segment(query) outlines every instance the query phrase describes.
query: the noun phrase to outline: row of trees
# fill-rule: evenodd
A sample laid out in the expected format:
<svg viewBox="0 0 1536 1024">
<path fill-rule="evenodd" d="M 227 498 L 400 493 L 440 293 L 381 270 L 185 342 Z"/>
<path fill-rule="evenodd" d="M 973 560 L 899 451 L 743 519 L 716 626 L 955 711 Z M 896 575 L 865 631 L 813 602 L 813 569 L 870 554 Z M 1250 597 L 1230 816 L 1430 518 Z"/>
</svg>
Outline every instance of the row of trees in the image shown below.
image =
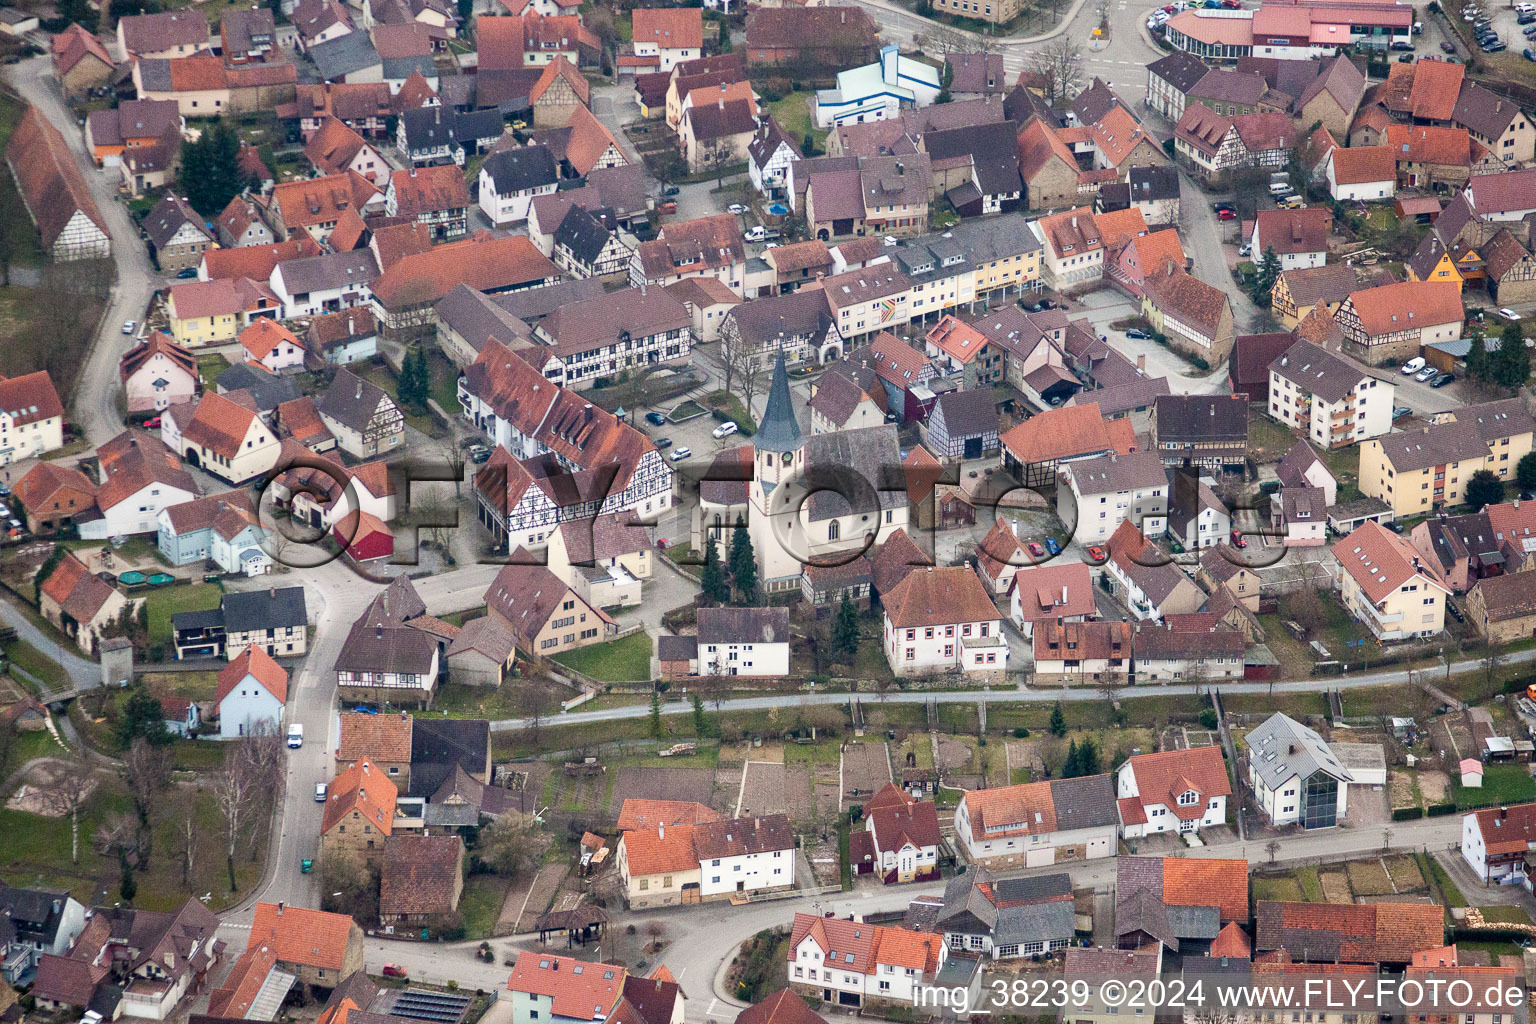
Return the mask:
<svg viewBox="0 0 1536 1024">
<path fill-rule="evenodd" d="M 1530 355 L 1519 323 L 1507 323 L 1500 332 L 1498 348 L 1490 352 L 1484 335 L 1481 330 L 1474 328 L 1470 335 L 1470 347 L 1466 358 L 1467 374 L 1472 380 L 1508 388 L 1521 388 L 1530 376 Z"/>
<path fill-rule="evenodd" d="M 702 594 L 706 601 L 717 604 L 729 603 L 735 595 L 739 603 L 749 606 L 757 604 L 759 596 L 755 552 L 744 518 L 738 515 L 733 531 L 727 563 L 721 564 L 717 540 L 706 531 L 706 547 L 700 581 Z"/>
</svg>

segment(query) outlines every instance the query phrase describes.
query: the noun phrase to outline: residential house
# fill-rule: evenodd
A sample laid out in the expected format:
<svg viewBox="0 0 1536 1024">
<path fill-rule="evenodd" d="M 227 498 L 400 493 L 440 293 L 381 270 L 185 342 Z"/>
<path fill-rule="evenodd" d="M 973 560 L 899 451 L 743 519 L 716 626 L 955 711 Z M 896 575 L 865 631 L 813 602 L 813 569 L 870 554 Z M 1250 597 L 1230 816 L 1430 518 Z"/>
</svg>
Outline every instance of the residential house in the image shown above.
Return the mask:
<svg viewBox="0 0 1536 1024">
<path fill-rule="evenodd" d="M 686 107 L 679 129 L 679 145 L 691 173 L 700 173 L 713 169 L 732 166 L 747 159 L 748 149 L 757 131 L 757 122 L 754 112 L 755 103 L 749 99 L 739 99 L 726 102 L 722 95 L 716 104 L 691 104 Z M 700 94 L 696 92 L 689 95 L 690 102 Z"/>
<path fill-rule="evenodd" d="M 1367 441 L 1360 452 L 1360 487 L 1363 494 L 1385 501 L 1397 515 L 1406 516 L 1462 502 L 1467 481 L 1475 471 L 1486 468 L 1508 478 L 1510 465 L 1515 464 L 1530 447 L 1531 418 L 1522 409 L 1506 401 L 1464 408 L 1441 422 L 1412 431 L 1397 432 Z"/>
<path fill-rule="evenodd" d="M 938 851 L 943 842 L 933 801 L 920 801 L 888 782 L 864 806 L 864 829 L 873 860 L 867 869 L 877 871 L 886 884 L 933 880 L 939 876 Z M 865 869 L 863 865 L 856 865 L 855 870 Z"/>
<path fill-rule="evenodd" d="M 1194 613 L 1204 605 L 1207 595 L 1172 563 L 1171 556 L 1150 541 L 1130 522 L 1126 520 L 1108 540 L 1109 561 L 1105 565 L 1105 580 L 1111 593 L 1119 597 L 1137 621 L 1161 619 L 1164 615 Z"/>
<path fill-rule="evenodd" d="M 130 428 L 98 448 L 99 482 L 96 495 L 96 506 L 99 516 L 76 524 L 84 539 L 120 538 L 155 531 L 157 518 L 163 508 L 198 497 L 198 484 L 183 467 L 179 459 L 150 436 Z"/>
<path fill-rule="evenodd" d="M 343 451 L 359 460 L 365 460 L 396 449 L 404 443 L 404 423 L 402 414 L 393 400 L 377 386 L 344 368 L 338 371 L 331 385 L 317 404 L 318 414 Z"/>
<path fill-rule="evenodd" d="M 1520 578 L 1519 573 L 1480 579 L 1467 591 L 1467 610 L 1469 618 L 1480 634 L 1495 643 L 1505 643 L 1531 635 L 1536 631 L 1536 603 L 1533 599 L 1527 581 Z"/>
<path fill-rule="evenodd" d="M 304 338 L 307 350 L 306 365 L 327 366 L 344 365 L 370 358 L 377 354 L 377 322 L 369 308 L 361 307 L 313 317 Z"/>
<path fill-rule="evenodd" d="M 942 460 L 991 458 L 999 450 L 998 417 L 994 400 L 988 391 L 967 390 L 944 393 L 937 398 L 925 427 L 924 444 Z"/>
<path fill-rule="evenodd" d="M 1349 295 L 1357 289 L 1357 280 L 1353 268 L 1341 263 L 1306 269 L 1283 271 L 1279 276 L 1272 291 L 1271 304 L 1272 313 L 1282 326 L 1293 329 L 1316 308 L 1331 314 L 1335 313 Z"/>
<path fill-rule="evenodd" d="M 993 870 L 1106 858 L 1116 854 L 1119 820 L 1113 783 L 1108 774 L 1078 778 L 1053 780 L 964 792 L 956 809 L 954 825 L 958 851 L 968 863 Z"/>
<path fill-rule="evenodd" d="M 205 393 L 196 401 L 169 406 L 162 418 L 161 441 L 193 467 L 199 467 L 231 484 L 243 483 L 268 471 L 275 464 L 280 448 L 276 435 L 252 408 L 223 395 Z"/>
<path fill-rule="evenodd" d="M 1166 466 L 1188 466 L 1216 470 L 1242 465 L 1246 458 L 1248 431 L 1248 402 L 1241 396 L 1168 395 L 1157 398 L 1152 444 Z"/>
<path fill-rule="evenodd" d="M 478 183 L 478 204 L 488 220 L 497 227 L 527 219 L 529 208 L 535 197 L 554 194 L 560 176 L 550 149 L 542 146 L 526 146 L 494 152 L 482 163 Z"/>
<path fill-rule="evenodd" d="M 364 759 L 334 777 L 329 784 L 320 837 L 322 856 L 351 857 L 370 866 L 378 866 L 383 859 L 385 843 L 394 831 L 398 791 L 394 783 Z"/>
<path fill-rule="evenodd" d="M 1189 551 L 1196 552 L 1226 542 L 1232 526 L 1231 513 L 1223 501 L 1213 491 L 1207 478 L 1199 476 L 1197 471 L 1180 467 L 1171 471 L 1171 494 L 1168 500 L 1167 534 Z M 1148 532 L 1147 527 L 1142 525 L 1143 533 Z"/>
<path fill-rule="evenodd" d="M 741 303 L 741 299 L 715 278 L 697 277 L 682 280 L 666 287 L 667 293 L 682 303 L 691 317 L 691 338 L 693 344 L 711 343 L 720 339 L 722 327 L 732 309 Z M 779 250 L 769 250 L 770 257 Z"/>
<path fill-rule="evenodd" d="M 272 11 L 258 8 L 253 10 L 232 10 L 224 13 L 220 20 L 219 31 L 222 53 L 226 61 L 233 65 L 266 60 L 276 46 L 276 27 Z"/>
<path fill-rule="evenodd" d="M 353 170 L 346 172 L 313 179 L 280 183 L 274 187 L 266 205 L 269 226 L 280 241 L 286 241 L 302 230 L 319 243 L 327 242 L 330 232 L 348 209 L 363 215 L 386 210 L 384 192 L 367 178 Z"/>
<path fill-rule="evenodd" d="M 1330 195 L 1336 201 L 1358 200 L 1363 201 L 1391 199 L 1396 193 L 1397 182 L 1396 163 L 1392 149 L 1387 145 L 1332 148 L 1325 162 L 1324 171 Z"/>
<path fill-rule="evenodd" d="M 1452 516 L 1442 512 L 1415 525 L 1409 535 L 1411 543 L 1420 554 L 1437 565 L 1443 578 L 1456 593 L 1465 593 L 1477 580 L 1505 575 L 1518 575 L 1536 566 L 1536 552 L 1525 551 L 1526 540 L 1532 532 L 1531 518 L 1536 506 L 1520 501 L 1488 505 L 1476 513 Z"/>
<path fill-rule="evenodd" d="M 1524 881 L 1529 873 L 1524 859 L 1531 848 L 1527 832 L 1536 814 L 1536 804 L 1525 803 L 1475 810 L 1463 816 L 1461 852 L 1468 865 L 1485 885 L 1510 881 Z"/>
<path fill-rule="evenodd" d="M 186 201 L 175 195 L 166 195 L 146 216 L 141 226 L 149 241 L 157 263 L 163 272 L 175 272 L 197 267 L 201 263 L 202 253 L 215 246 L 214 235 L 201 216 L 196 213 Z"/>
<path fill-rule="evenodd" d="M 60 529 L 74 526 L 77 521 L 91 520 L 96 514 L 96 483 L 76 469 L 39 460 L 14 485 L 14 494 L 24 513 L 27 530 L 35 535 L 51 534 Z"/>
<path fill-rule="evenodd" d="M 507 986 L 512 1020 L 519 1024 L 527 1024 L 534 1020 L 551 1019 L 572 1024 L 600 1024 L 614 1015 L 622 1002 L 626 971 L 621 967 L 602 964 L 587 964 L 570 957 L 522 950 L 517 956 Z"/>
<path fill-rule="evenodd" d="M 754 676 L 774 678 L 786 676 L 790 671 L 789 616 L 784 608 L 699 608 L 697 637 L 696 670 L 690 673 L 702 676 Z"/>
<path fill-rule="evenodd" d="M 1407 539 L 1371 521 L 1335 543 L 1331 549 L 1342 570 L 1339 581 L 1343 605 L 1368 627 L 1379 642 L 1435 635 L 1443 629 L 1446 597 L 1452 592 L 1433 564 L 1421 558 Z"/>
<path fill-rule="evenodd" d="M 1298 824 L 1304 828 L 1333 827 L 1347 811 L 1348 789 L 1355 778 L 1316 732 L 1282 713 L 1277 712 L 1246 736 L 1248 747 L 1247 779 L 1262 814 L 1274 825 Z"/>
<path fill-rule="evenodd" d="M 546 657 L 560 651 L 602 642 L 616 629 L 611 619 L 597 607 L 591 605 L 545 566 L 534 564 L 519 564 L 516 558 L 499 572 L 487 592 L 488 612 L 512 631 L 519 649 L 529 658 Z"/>
<path fill-rule="evenodd" d="M 1279 259 L 1282 270 L 1317 268 L 1325 264 L 1329 249 L 1328 236 L 1332 226 L 1332 212 L 1322 206 L 1292 210 L 1261 210 L 1256 213 L 1250 240 L 1250 250 L 1256 261 L 1265 258 L 1271 249 Z"/>
<path fill-rule="evenodd" d="M 1085 563 L 1064 563 L 1059 565 L 1021 566 L 1015 571 L 1007 589 L 1010 601 L 1010 618 L 1026 638 L 1032 638 L 1037 623 L 1048 620 L 1059 623 L 1082 622 L 1097 614 L 1093 596 L 1090 569 Z M 978 562 L 985 564 L 987 557 L 985 552 L 978 552 Z"/>
<path fill-rule="evenodd" d="M 696 9 L 661 10 L 641 9 L 632 26 L 632 44 L 635 56 L 644 62 L 654 60 L 654 71 L 671 72 L 678 63 L 703 57 L 703 28 L 702 13 Z"/>
<path fill-rule="evenodd" d="M 788 975 L 791 989 L 801 995 L 844 1006 L 859 1006 L 880 1004 L 910 1005 L 924 987 L 932 983 L 947 960 L 948 951 L 941 936 L 797 912 L 790 938 Z"/>
<path fill-rule="evenodd" d="M 931 929 L 941 934 L 952 953 L 964 951 L 1001 960 L 1038 956 L 1072 945 L 1074 922 L 1071 878 L 1066 872 L 1011 879 L 996 878 L 985 866 L 977 865 L 947 882 Z"/>
<path fill-rule="evenodd" d="M 123 594 L 91 573 L 84 564 L 72 554 L 66 554 L 39 587 L 39 608 L 44 618 L 71 639 L 88 655 L 93 655 L 105 629 L 111 628 L 124 612 L 135 608 L 141 602 L 128 600 Z"/>
<path fill-rule="evenodd" d="M 220 739 L 230 739 L 259 735 L 279 736 L 282 728 L 289 681 L 287 672 L 260 647 L 248 646 L 219 672 L 217 689 L 214 700 L 218 715 Z"/>
<path fill-rule="evenodd" d="M 233 280 L 223 279 L 187 282 L 170 286 L 166 303 L 170 332 L 177 342 L 190 348 L 236 341 L 241 329 L 260 317 L 277 315 L 282 309 L 282 299 L 265 283 L 242 277 Z"/>
<path fill-rule="evenodd" d="M 277 903 L 257 902 L 251 928 L 250 946 L 267 945 L 277 953 L 277 966 L 297 977 L 301 983 L 322 988 L 333 988 L 357 972 L 361 972 L 363 963 L 363 931 L 350 916 Z"/>
<path fill-rule="evenodd" d="M 1268 333 L 1236 336 L 1228 369 L 1228 382 L 1233 394 L 1245 395 L 1249 401 L 1267 405 L 1269 396 L 1269 364 L 1293 344 L 1295 339 L 1288 333 Z"/>
<path fill-rule="evenodd" d="M 128 413 L 163 412 L 169 405 L 189 401 L 195 395 L 200 382 L 195 356 L 162 332 L 154 331 L 120 358 L 119 373 L 123 383 Z"/>
<path fill-rule="evenodd" d="M 669 223 L 663 226 L 656 239 L 641 243 L 637 248 L 630 268 L 631 284 L 636 287 L 645 284 L 663 287 L 689 277 L 710 276 L 718 279 L 738 295 L 743 294 L 743 277 L 746 259 L 745 245 L 737 218 L 729 214 L 719 214 L 689 221 Z"/>
<path fill-rule="evenodd" d="M 638 244 L 634 237 L 621 233 L 608 211 L 591 212 L 573 203 L 555 231 L 552 255 L 557 266 L 575 278 L 595 277 L 626 280 L 634 254 L 633 244 Z"/>
<path fill-rule="evenodd" d="M 748 170 L 754 189 L 768 200 L 782 199 L 784 187 L 788 179 L 788 166 L 803 158 L 798 145 L 788 137 L 771 114 L 759 118 L 757 130 L 748 146 Z"/>
<path fill-rule="evenodd" d="M 1328 507 L 1323 489 L 1316 487 L 1292 487 L 1283 488 L 1271 497 L 1271 524 L 1285 547 L 1318 546 L 1326 542 L 1326 519 Z"/>
<path fill-rule="evenodd" d="M 620 875 L 625 884 L 627 904 L 633 909 L 728 898 L 735 893 L 766 893 L 794 887 L 796 842 L 787 816 L 778 813 L 759 816 L 671 825 L 662 823 L 621 832 L 616 858 Z"/>
<path fill-rule="evenodd" d="M 641 600 L 642 584 L 652 576 L 652 545 L 646 531 L 628 514 L 597 515 L 593 520 L 565 522 L 551 535 L 547 560 L 548 568 L 591 606 L 604 609 L 637 605 Z"/>
<path fill-rule="evenodd" d="M 128 100 L 115 107 L 91 112 L 87 117 L 85 128 L 86 144 L 97 167 L 114 168 L 120 166 L 124 152 L 129 149 L 157 146 L 170 132 L 179 135 L 184 126 L 184 122 L 174 101 Z"/>
<path fill-rule="evenodd" d="M 128 15 L 118 20 L 116 31 L 118 47 L 124 58 L 162 58 L 183 57 L 212 51 L 211 35 L 207 19 L 201 11 L 177 10 L 157 13 Z"/>
<path fill-rule="evenodd" d="M 305 353 L 304 345 L 291 331 L 273 319 L 259 318 L 239 334 L 242 358 L 245 363 L 257 365 L 271 373 L 276 374 L 286 370 L 297 370 L 303 368 Z"/>
<path fill-rule="evenodd" d="M 1334 318 L 1343 335 L 1345 352 L 1370 365 L 1378 365 L 1389 360 L 1403 361 L 1418 354 L 1422 346 L 1441 341 L 1455 341 L 1461 337 L 1463 314 L 1458 285 L 1447 282 L 1400 282 L 1353 292 L 1340 306 Z"/>
<path fill-rule="evenodd" d="M 1200 59 L 1185 51 L 1175 51 L 1147 65 L 1147 105 L 1170 122 L 1177 123 L 1183 115 L 1190 91 L 1195 88 L 1210 70 Z"/>
<path fill-rule="evenodd" d="M 231 662 L 248 647 L 254 646 L 273 657 L 296 657 L 304 654 L 307 646 L 307 615 L 302 587 L 279 588 L 271 587 L 266 590 L 227 592 L 221 598 L 219 608 L 206 611 L 174 613 L 172 620 L 178 659 L 190 657 L 224 657 Z"/>
<path fill-rule="evenodd" d="M 1169 485 L 1162 458 L 1154 450 L 1121 455 L 1114 454 L 1075 462 L 1062 466 L 1057 494 L 1058 515 L 1066 522 L 1074 524 L 1073 537 L 1085 543 L 1095 543 L 1107 540 L 1123 522 L 1130 521 L 1145 532 L 1158 534 L 1169 509 Z"/>
<path fill-rule="evenodd" d="M 1197 857 L 1122 857 L 1117 861 L 1115 942 L 1120 949 L 1144 949 L 1155 944 L 1161 950 L 1182 955 L 1187 965 L 1203 954 L 1210 955 L 1224 929 L 1235 924 L 1240 929 L 1248 924 L 1248 861 L 1241 859 L 1220 859 Z M 1227 787 L 1226 770 L 1218 747 L 1194 748 L 1215 753 L 1214 767 L 1204 758 L 1205 781 Z M 1172 785 L 1198 784 L 1192 779 L 1170 778 Z M 1204 794 L 1187 789 L 1178 795 L 1197 799 Z M 1196 818 L 1186 820 L 1198 821 L 1198 807 L 1190 806 Z M 1166 806 L 1158 805 L 1171 817 Z"/>
<path fill-rule="evenodd" d="M 1386 434 L 1392 430 L 1395 388 L 1391 380 L 1378 377 L 1352 359 L 1304 341 L 1297 341 L 1270 364 L 1268 413 L 1290 428 L 1301 431 L 1322 450 L 1338 448 Z"/>
<path fill-rule="evenodd" d="M 866 11 L 856 7 L 790 7 L 764 8 L 750 12 L 746 29 L 747 62 L 752 65 L 779 65 L 811 75 L 816 70 L 828 72 L 869 63 L 876 58 L 877 25 Z"/>
<path fill-rule="evenodd" d="M 457 165 L 433 166 L 392 172 L 385 196 L 385 214 L 390 217 L 410 218 L 429 227 L 434 241 L 451 240 L 467 233 L 467 210 L 470 204 L 463 172 Z"/>
<path fill-rule="evenodd" d="M 208 561 L 226 574 L 260 575 L 271 571 L 272 560 L 263 547 L 266 536 L 249 498 L 243 491 L 230 491 L 169 505 L 159 512 L 157 524 L 157 543 L 161 553 L 172 565 L 185 565 L 202 560 Z"/>
<path fill-rule="evenodd" d="M 425 614 L 425 606 L 406 577 L 397 577 L 390 587 L 376 597 L 352 624 L 334 664 L 339 692 L 343 700 L 427 707 L 433 698 L 448 638 L 436 620 Z M 362 528 L 345 521 L 337 529 Z"/>
<path fill-rule="evenodd" d="M 1226 359 L 1230 352 L 1234 336 L 1233 313 L 1226 293 L 1185 272 L 1181 266 L 1165 263 L 1163 270 L 1144 279 L 1141 303 L 1141 315 L 1178 350 L 1212 366 Z"/>
<path fill-rule="evenodd" d="M 1160 832 L 1196 833 L 1199 829 L 1225 824 L 1227 800 L 1232 794 L 1224 758 L 1220 746 L 1205 746 L 1134 755 L 1115 772 L 1122 824 L 1127 838 L 1135 838 Z M 1246 903 L 1244 899 L 1242 916 L 1246 918 Z"/>
<path fill-rule="evenodd" d="M 340 732 L 335 758 L 338 774 L 364 760 L 370 761 L 376 769 L 386 775 L 402 790 L 409 790 L 412 754 L 413 718 L 408 712 L 402 711 L 397 714 L 344 713 L 339 716 Z"/>
<path fill-rule="evenodd" d="M 1049 410 L 1015 425 L 1000 436 L 1004 468 L 1027 487 L 1054 484 L 1060 465 L 1114 453 L 1124 455 L 1136 450 L 1134 431 L 1127 420 L 1105 421 L 1096 404 L 1088 403 Z"/>
<path fill-rule="evenodd" d="M 105 86 L 114 72 L 115 60 L 96 36 L 72 22 L 64 31 L 54 35 L 50 42 L 51 60 L 54 74 L 66 96 L 76 98 L 88 95 L 94 90 Z"/>
<path fill-rule="evenodd" d="M 928 567 L 908 575 L 889 592 L 882 594 L 884 652 L 893 672 L 902 675 L 926 674 L 940 671 L 1002 674 L 1007 668 L 1008 646 L 1001 632 L 1001 618 L 976 573 L 968 566 L 945 568 Z"/>
<path fill-rule="evenodd" d="M 1099 230 L 1092 211 L 1086 207 L 1079 207 L 1044 217 L 1030 223 L 1031 229 L 1045 245 L 1042 266 L 1042 280 L 1045 286 L 1064 295 L 1083 288 L 1096 287 L 1103 277 L 1105 252 Z"/>
<path fill-rule="evenodd" d="M 1306 442 L 1298 441 L 1276 466 L 1276 473 L 1282 487 L 1318 488 L 1323 491 L 1326 504 L 1331 507 L 1336 502 L 1337 482 L 1326 466 Z"/>
<path fill-rule="evenodd" d="M 389 166 L 378 149 L 345 123 L 334 116 L 327 116 L 321 123 L 319 129 L 307 138 L 304 151 L 306 158 L 319 176 L 343 175 L 349 172 L 354 172 L 381 189 L 385 186 L 389 173 Z"/>
</svg>

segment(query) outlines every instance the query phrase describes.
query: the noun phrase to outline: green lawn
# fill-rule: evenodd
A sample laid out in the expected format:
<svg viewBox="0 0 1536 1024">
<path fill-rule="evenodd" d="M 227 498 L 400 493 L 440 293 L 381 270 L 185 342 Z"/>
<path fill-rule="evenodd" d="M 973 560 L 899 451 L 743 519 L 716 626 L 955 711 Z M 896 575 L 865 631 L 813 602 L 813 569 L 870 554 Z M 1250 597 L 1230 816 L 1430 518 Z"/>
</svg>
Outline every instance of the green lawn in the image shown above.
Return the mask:
<svg viewBox="0 0 1536 1024">
<path fill-rule="evenodd" d="M 149 592 L 145 599 L 148 612 L 148 640 L 150 644 L 169 642 L 172 638 L 171 615 L 181 612 L 209 610 L 219 607 L 222 591 L 219 585 L 210 583 L 196 583 L 190 585 L 160 588 Z"/>
<path fill-rule="evenodd" d="M 1252 879 L 1252 893 L 1254 901 L 1302 902 L 1305 898 L 1304 893 L 1294 877 L 1284 876 L 1276 878 L 1256 877 Z"/>
<path fill-rule="evenodd" d="M 750 436 L 756 432 L 756 423 L 740 398 L 733 394 L 723 391 L 716 391 L 705 396 L 704 402 L 710 408 L 718 411 L 737 423 L 740 433 L 744 436 Z"/>
<path fill-rule="evenodd" d="M 219 672 L 214 670 L 184 672 L 144 672 L 137 676 L 138 681 L 144 684 L 149 693 L 156 697 L 175 696 L 197 701 L 212 699 L 216 696 Z"/>
<path fill-rule="evenodd" d="M 803 147 L 804 136 L 809 132 L 817 149 L 824 149 L 827 131 L 815 128 L 811 110 L 811 93 L 803 89 L 799 91 L 791 91 L 778 100 L 765 105 L 769 111 L 797 148 Z"/>
<path fill-rule="evenodd" d="M 1460 785 L 1459 776 L 1453 775 L 1455 798 L 1458 808 L 1467 808 L 1524 803 L 1536 800 L 1536 782 L 1523 765 L 1510 764 L 1506 765 L 1490 765 L 1486 767 L 1482 786 L 1478 788 L 1465 788 Z"/>
<path fill-rule="evenodd" d="M 1528 912 L 1518 906 L 1502 905 L 1478 907 L 1485 920 L 1491 922 L 1528 925 L 1532 924 L 1532 919 Z"/>
<path fill-rule="evenodd" d="M 1421 874 L 1423 874 L 1423 865 L 1427 862 L 1429 872 L 1440 892 L 1444 905 L 1448 907 L 1465 906 L 1467 902 L 1464 896 L 1445 870 L 1433 856 L 1421 853 L 1417 855 L 1421 865 Z"/>
<path fill-rule="evenodd" d="M 218 376 L 231 365 L 228 359 L 220 353 L 209 353 L 198 357 L 197 363 L 199 372 L 205 388 L 212 389 Z"/>
<path fill-rule="evenodd" d="M 576 649 L 553 657 L 555 661 L 604 682 L 644 681 L 651 678 L 650 668 L 652 649 L 652 641 L 647 633 L 641 631 L 618 640 Z"/>
<path fill-rule="evenodd" d="M 509 879 L 501 876 L 485 874 L 476 874 L 466 879 L 459 906 L 464 922 L 465 938 L 471 940 L 490 938 L 504 902 L 510 883 Z"/>
<path fill-rule="evenodd" d="M 60 665 L 25 640 L 19 638 L 4 645 L 4 652 L 9 661 L 38 680 L 45 686 L 53 690 L 68 689 L 68 677 Z"/>
<path fill-rule="evenodd" d="M 395 401 L 399 403 L 397 375 L 390 369 L 378 364 L 361 364 L 354 368 L 356 372 L 382 389 Z M 437 438 L 446 436 L 447 432 L 439 420 L 428 411 L 423 413 L 414 413 L 402 405 L 400 409 L 408 424 L 429 437 Z M 429 369 L 433 363 L 429 360 Z M 458 406 L 455 400 L 454 407 Z"/>
</svg>

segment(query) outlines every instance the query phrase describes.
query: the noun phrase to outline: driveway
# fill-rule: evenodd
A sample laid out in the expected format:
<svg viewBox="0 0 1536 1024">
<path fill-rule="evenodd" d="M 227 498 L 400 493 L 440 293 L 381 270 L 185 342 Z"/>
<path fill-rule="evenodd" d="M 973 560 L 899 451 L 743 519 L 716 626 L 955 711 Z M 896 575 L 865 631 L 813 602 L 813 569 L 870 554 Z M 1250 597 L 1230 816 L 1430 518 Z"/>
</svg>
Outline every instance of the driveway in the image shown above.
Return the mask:
<svg viewBox="0 0 1536 1024">
<path fill-rule="evenodd" d="M 44 54 L 6 68 L 5 78 L 25 100 L 39 107 L 64 137 L 80 164 L 94 199 L 106 221 L 112 244 L 117 276 L 99 332 L 85 358 L 73 400 L 73 420 L 94 448 L 122 431 L 123 421 L 116 404 L 119 358 L 136 341 L 121 334 L 120 325 L 127 320 L 141 320 L 154 291 L 160 286 L 136 227 L 116 192 L 117 178 L 95 168 L 85 153 L 82 135 L 53 78 L 50 59 Z"/>
<path fill-rule="evenodd" d="M 1086 320 L 1093 324 L 1096 332 L 1133 363 L 1143 358 L 1145 373 L 1151 377 L 1166 376 L 1172 394 L 1208 394 L 1225 393 L 1229 390 L 1225 376 L 1218 367 L 1204 374 L 1181 356 L 1149 339 L 1130 339 L 1123 331 L 1112 328 L 1110 323 L 1139 315 L 1132 301 L 1118 292 L 1108 289 L 1101 289 L 1083 296 L 1074 302 L 1081 305 L 1081 310 L 1072 309 L 1073 320 Z"/>
</svg>

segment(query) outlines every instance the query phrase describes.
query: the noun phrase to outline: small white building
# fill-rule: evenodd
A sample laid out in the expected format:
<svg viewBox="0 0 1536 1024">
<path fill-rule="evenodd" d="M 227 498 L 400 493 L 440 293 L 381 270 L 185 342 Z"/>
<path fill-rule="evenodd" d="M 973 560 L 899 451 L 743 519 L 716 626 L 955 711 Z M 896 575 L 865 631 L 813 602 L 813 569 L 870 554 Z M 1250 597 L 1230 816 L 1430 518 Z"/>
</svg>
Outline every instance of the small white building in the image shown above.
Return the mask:
<svg viewBox="0 0 1536 1024">
<path fill-rule="evenodd" d="M 790 669 L 789 613 L 787 608 L 700 608 L 697 614 L 697 674 L 703 676 L 748 676 L 779 677 L 788 676 Z"/>
<path fill-rule="evenodd" d="M 215 702 L 218 709 L 220 739 L 236 739 L 245 736 L 279 732 L 282 726 L 288 687 L 288 673 L 258 646 L 248 646 L 219 673 Z"/>
<path fill-rule="evenodd" d="M 1124 836 L 1129 839 L 1160 832 L 1196 833 L 1199 829 L 1224 824 L 1226 820 L 1226 800 L 1232 794 L 1224 757 L 1218 745 L 1135 755 L 1128 759 L 1117 771 L 1117 788 Z"/>
<path fill-rule="evenodd" d="M 879 62 L 839 72 L 836 88 L 818 90 L 812 103 L 816 127 L 825 128 L 890 119 L 897 116 L 901 110 L 919 108 L 933 104 L 941 90 L 941 71 L 934 66 L 901 56 L 897 45 L 889 44 L 881 48 Z"/>
<path fill-rule="evenodd" d="M 1300 824 L 1305 829 L 1336 826 L 1347 811 L 1348 788 L 1355 778 L 1316 732 L 1278 711 L 1248 735 L 1248 781 L 1261 811 L 1272 825 Z"/>
<path fill-rule="evenodd" d="M 486 218 L 498 227 L 526 220 L 533 200 L 539 196 L 553 194 L 558 188 L 559 174 L 551 151 L 546 146 L 527 146 L 497 151 L 489 155 L 481 166 L 478 187 L 478 205 Z"/>
<path fill-rule="evenodd" d="M 1536 827 L 1536 802 L 1517 805 L 1485 808 L 1464 815 L 1461 846 L 1463 857 L 1479 879 L 1486 883 L 1527 880 L 1526 855 L 1531 849 Z M 1481 771 L 1476 777 L 1481 785 Z"/>
<path fill-rule="evenodd" d="M 748 172 L 754 189 L 766 198 L 771 200 L 783 198 L 783 191 L 788 180 L 790 164 L 803 158 L 798 145 L 786 135 L 773 117 L 769 115 L 760 119 L 757 130 L 748 146 Z"/>
<path fill-rule="evenodd" d="M 1396 182 L 1396 163 L 1389 147 L 1382 145 L 1370 147 L 1333 147 L 1324 163 L 1324 173 L 1331 198 L 1340 202 L 1349 200 L 1370 201 L 1390 200 L 1395 196 Z"/>
<path fill-rule="evenodd" d="M 783 813 L 695 824 L 693 831 L 693 844 L 701 875 L 701 897 L 707 899 L 738 893 L 750 893 L 792 888 L 795 884 L 796 837 L 788 819 Z"/>
<path fill-rule="evenodd" d="M 788 981 L 794 991 L 843 1007 L 860 1007 L 868 1000 L 912 1006 L 922 985 L 931 982 L 946 961 L 948 952 L 940 935 L 879 926 L 843 918 L 797 913 L 790 939 Z"/>
</svg>

